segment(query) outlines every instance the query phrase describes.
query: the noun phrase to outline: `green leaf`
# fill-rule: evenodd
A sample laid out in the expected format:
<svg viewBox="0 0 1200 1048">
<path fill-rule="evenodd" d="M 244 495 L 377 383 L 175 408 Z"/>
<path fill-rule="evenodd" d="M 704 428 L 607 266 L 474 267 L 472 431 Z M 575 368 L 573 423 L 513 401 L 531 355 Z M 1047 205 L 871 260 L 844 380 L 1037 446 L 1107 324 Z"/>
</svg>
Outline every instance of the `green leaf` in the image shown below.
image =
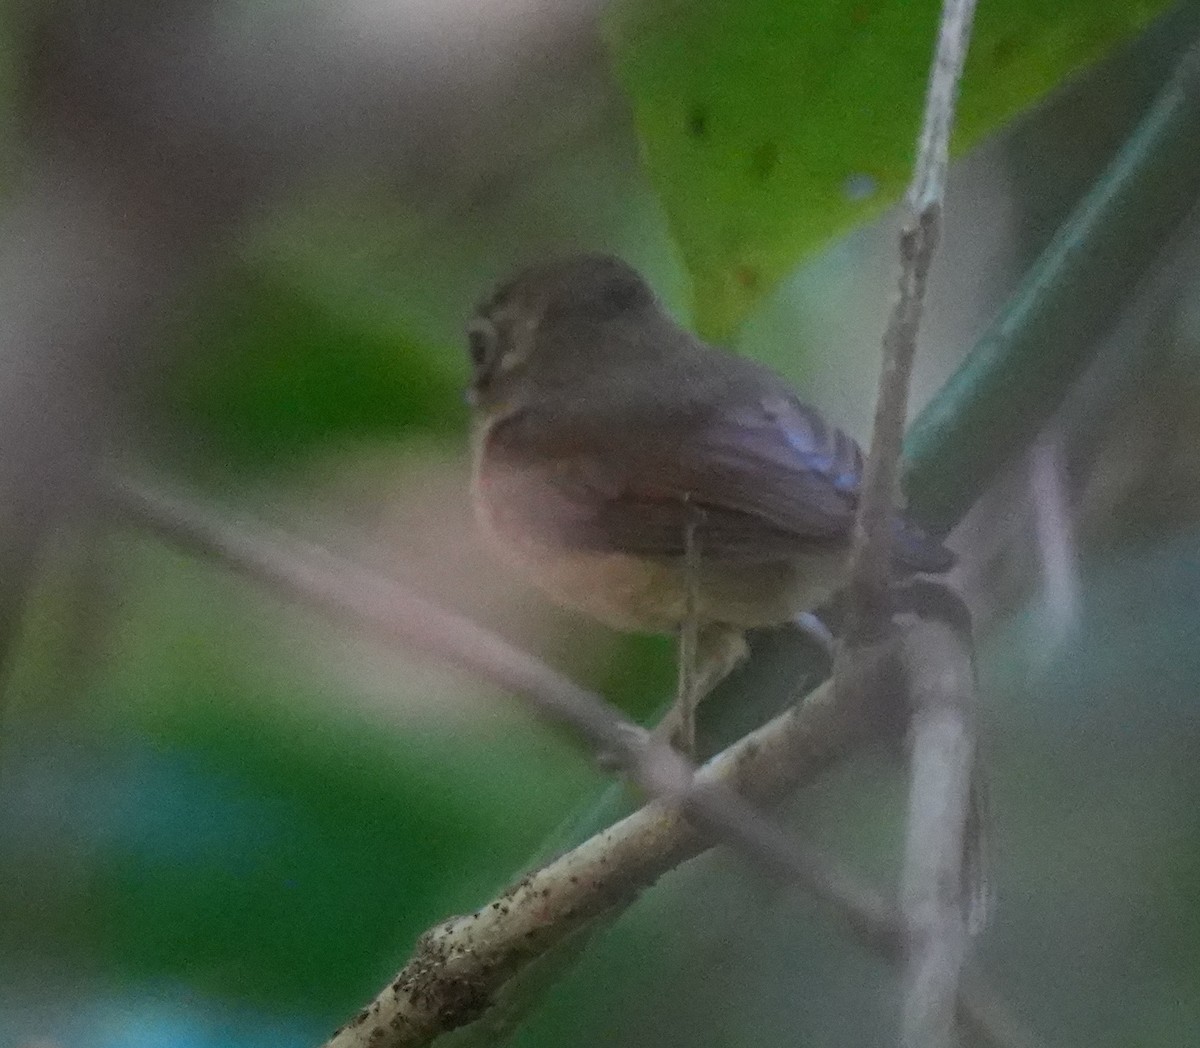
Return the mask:
<svg viewBox="0 0 1200 1048">
<path fill-rule="evenodd" d="M 802 5 L 792 0 L 640 0 L 616 5 L 606 29 L 619 79 L 631 100 L 647 166 L 693 282 L 696 326 L 706 338 L 727 339 L 759 300 L 804 258 L 850 227 L 875 215 L 900 196 L 908 179 L 939 8 L 935 0 L 832 0 Z M 1052 6 L 1025 0 L 993 0 L 980 6 L 963 85 L 954 145 L 960 153 L 1045 93 L 1071 72 L 1094 60 L 1167 6 L 1162 0 L 1069 0 Z"/>
</svg>

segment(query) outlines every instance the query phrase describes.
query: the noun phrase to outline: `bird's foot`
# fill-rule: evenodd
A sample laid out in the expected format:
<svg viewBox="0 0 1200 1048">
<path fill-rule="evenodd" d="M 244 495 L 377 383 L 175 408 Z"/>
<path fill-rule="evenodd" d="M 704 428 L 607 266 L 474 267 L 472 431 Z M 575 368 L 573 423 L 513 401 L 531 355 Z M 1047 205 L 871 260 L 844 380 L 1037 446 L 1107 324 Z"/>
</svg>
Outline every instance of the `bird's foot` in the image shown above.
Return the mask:
<svg viewBox="0 0 1200 1048">
<path fill-rule="evenodd" d="M 655 742 L 667 744 L 689 759 L 695 756 L 695 730 L 694 709 L 691 714 L 676 701 L 649 734 Z"/>
</svg>

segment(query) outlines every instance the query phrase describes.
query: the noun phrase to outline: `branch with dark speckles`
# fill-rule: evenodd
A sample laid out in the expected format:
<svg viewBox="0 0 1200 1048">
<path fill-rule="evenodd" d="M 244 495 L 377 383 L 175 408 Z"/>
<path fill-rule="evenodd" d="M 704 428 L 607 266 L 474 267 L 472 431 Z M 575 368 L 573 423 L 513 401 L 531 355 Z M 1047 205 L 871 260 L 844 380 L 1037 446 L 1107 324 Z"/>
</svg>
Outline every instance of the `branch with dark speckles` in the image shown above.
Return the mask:
<svg viewBox="0 0 1200 1048">
<path fill-rule="evenodd" d="M 624 909 L 665 872 L 707 849 L 714 841 L 676 804 L 659 799 L 521 879 L 472 914 L 451 918 L 423 934 L 408 962 L 374 1000 L 331 1038 L 323 1048 L 416 1048 L 481 1017 L 507 982 L 533 961 L 601 917 Z M 801 706 L 773 720 L 725 750 L 696 773 L 695 788 L 730 788 L 760 804 L 771 804 L 815 777 L 864 738 L 858 717 L 843 708 L 828 681 L 815 689 Z M 893 964 L 903 961 L 899 915 L 887 901 L 830 860 L 809 855 L 793 861 L 809 870 L 805 881 L 851 936 Z M 1015 1023 L 1000 1003 L 978 985 L 957 1001 L 958 1018 L 976 1045 L 1003 1048 L 1034 1042 L 1009 1038 Z M 925 631 L 943 627 L 918 619 L 911 627 L 913 644 L 926 645 Z"/>
</svg>

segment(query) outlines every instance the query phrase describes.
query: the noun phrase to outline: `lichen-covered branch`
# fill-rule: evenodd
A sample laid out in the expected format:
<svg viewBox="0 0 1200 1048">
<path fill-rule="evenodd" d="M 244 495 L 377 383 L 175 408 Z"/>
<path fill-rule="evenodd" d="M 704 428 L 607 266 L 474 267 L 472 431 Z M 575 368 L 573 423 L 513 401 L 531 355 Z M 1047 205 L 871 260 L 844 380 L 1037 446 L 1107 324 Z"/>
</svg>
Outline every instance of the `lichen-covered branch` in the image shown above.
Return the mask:
<svg viewBox="0 0 1200 1048">
<path fill-rule="evenodd" d="M 906 947 L 904 1012 L 901 1043 L 906 1048 L 947 1048 L 956 1042 L 955 1019 L 959 978 L 967 954 L 971 900 L 964 872 L 964 858 L 970 846 L 967 830 L 975 772 L 975 743 L 973 709 L 976 696 L 970 634 L 939 618 L 922 618 L 904 634 L 903 647 L 911 711 L 910 727 L 911 765 L 906 844 L 901 891 Z"/>
<path fill-rule="evenodd" d="M 372 1003 L 333 1036 L 325 1048 L 413 1048 L 480 1016 L 502 984 L 526 964 L 603 913 L 625 906 L 666 871 L 709 847 L 713 839 L 679 805 L 657 800 L 519 881 L 473 914 L 452 919 L 425 933 L 408 963 Z M 835 705 L 832 688 L 826 683 L 813 692 L 803 706 L 780 716 L 720 754 L 696 774 L 696 789 L 726 787 L 763 804 L 777 800 L 801 782 L 809 781 L 862 737 L 863 719 Z M 801 851 L 788 864 L 804 863 L 820 895 L 858 937 L 890 955 L 895 953 L 897 922 L 886 901 L 825 861 Z"/>
</svg>

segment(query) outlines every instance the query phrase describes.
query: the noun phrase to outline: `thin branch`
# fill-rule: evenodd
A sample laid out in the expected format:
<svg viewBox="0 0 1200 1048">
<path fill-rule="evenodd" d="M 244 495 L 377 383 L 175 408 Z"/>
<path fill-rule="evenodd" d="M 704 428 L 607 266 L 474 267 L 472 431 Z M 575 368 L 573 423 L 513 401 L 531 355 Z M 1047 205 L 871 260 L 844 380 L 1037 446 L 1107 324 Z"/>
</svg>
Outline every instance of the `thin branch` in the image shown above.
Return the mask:
<svg viewBox="0 0 1200 1048">
<path fill-rule="evenodd" d="M 638 728 L 600 698 L 488 630 L 425 599 L 405 587 L 309 541 L 251 519 L 222 514 L 150 484 L 124 478 L 112 482 L 107 495 L 114 511 L 174 545 L 211 557 L 289 599 L 408 650 L 422 652 L 465 669 L 525 699 L 542 717 L 575 730 L 596 753 L 603 753 L 638 779 L 652 779 L 663 792 L 669 783 L 686 784 L 691 772 L 667 745 L 649 745 Z"/>
<path fill-rule="evenodd" d="M 873 630 L 884 609 L 890 573 L 891 525 L 907 411 L 911 373 L 929 270 L 939 238 L 954 105 L 969 38 L 974 6 L 973 0 L 946 0 L 925 105 L 925 114 L 913 176 L 906 199 L 909 212 L 900 235 L 901 273 L 898 284 L 899 291 L 883 337 L 883 360 L 874 417 L 871 445 L 866 462 L 853 539 L 848 586 L 847 640 L 851 645 L 864 640 Z"/>
<path fill-rule="evenodd" d="M 1096 183 L 1080 201 L 956 373 L 913 422 L 905 442 L 909 468 L 904 484 L 922 522 L 941 533 L 948 530 L 962 517 L 1003 466 L 1027 449 L 1096 354 L 1106 333 L 1129 302 L 1130 289 L 1145 275 L 1196 203 L 1200 185 L 1200 44 L 1191 43 L 1131 134 Z M 1191 36 L 1195 20 L 1188 15 L 1178 29 Z"/>
<path fill-rule="evenodd" d="M 911 777 L 901 904 L 906 935 L 905 993 L 902 1044 L 907 1048 L 947 1048 L 956 1042 L 955 1015 L 959 980 L 969 944 L 969 904 L 963 876 L 975 759 L 974 727 L 967 712 L 974 699 L 974 672 L 970 636 L 944 621 L 923 618 L 904 635 L 905 654 L 901 661 L 908 671 L 908 690 L 913 711 L 911 722 Z"/>
<path fill-rule="evenodd" d="M 907 633 L 902 642 L 902 665 L 910 672 L 912 757 L 907 843 L 902 888 L 906 953 L 901 1044 L 907 1048 L 950 1048 L 956 1042 L 956 1000 L 969 937 L 962 881 L 974 752 L 971 726 L 963 705 L 971 694 L 970 654 L 942 640 L 961 635 L 936 621 Z M 871 442 L 853 534 L 849 571 L 846 633 L 835 660 L 835 678 L 841 688 L 892 620 L 886 613 L 890 594 L 892 526 L 911 375 L 929 270 L 939 238 L 954 109 L 974 12 L 974 0 L 945 0 L 927 93 L 918 153 L 907 198 L 908 214 L 900 235 L 901 271 L 898 294 L 883 339 L 883 359 Z"/>
</svg>

